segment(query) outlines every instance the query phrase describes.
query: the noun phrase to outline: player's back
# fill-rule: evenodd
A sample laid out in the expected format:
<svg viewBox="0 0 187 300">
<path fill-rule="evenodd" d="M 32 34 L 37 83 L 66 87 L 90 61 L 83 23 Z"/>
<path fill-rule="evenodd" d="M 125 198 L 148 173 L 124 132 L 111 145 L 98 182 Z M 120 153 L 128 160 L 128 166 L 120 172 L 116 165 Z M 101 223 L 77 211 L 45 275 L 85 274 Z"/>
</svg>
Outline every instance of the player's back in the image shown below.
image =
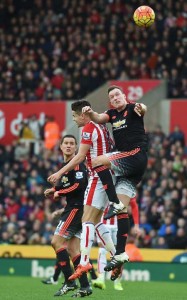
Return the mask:
<svg viewBox="0 0 187 300">
<path fill-rule="evenodd" d="M 84 144 L 89 144 L 90 148 L 87 154 L 87 159 L 88 167 L 90 170 L 92 169 L 91 160 L 96 157 L 107 153 L 110 152 L 113 145 L 113 141 L 111 137 L 108 128 L 105 126 L 107 125 L 97 124 L 91 121 L 89 123 L 85 125 L 82 131 L 82 136 L 81 143 Z"/>
</svg>

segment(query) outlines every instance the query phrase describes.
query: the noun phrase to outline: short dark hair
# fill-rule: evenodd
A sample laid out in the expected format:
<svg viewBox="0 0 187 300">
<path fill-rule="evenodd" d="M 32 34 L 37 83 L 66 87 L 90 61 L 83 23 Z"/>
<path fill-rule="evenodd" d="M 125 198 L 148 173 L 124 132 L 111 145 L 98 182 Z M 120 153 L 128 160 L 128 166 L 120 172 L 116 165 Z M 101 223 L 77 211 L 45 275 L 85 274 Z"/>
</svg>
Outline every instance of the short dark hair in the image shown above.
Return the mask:
<svg viewBox="0 0 187 300">
<path fill-rule="evenodd" d="M 122 93 L 124 93 L 122 87 L 115 85 L 113 85 L 108 88 L 108 93 L 109 95 L 110 91 L 114 90 L 115 88 L 119 89 Z"/>
<path fill-rule="evenodd" d="M 63 143 L 65 138 L 73 138 L 75 141 L 76 146 L 77 144 L 77 140 L 75 136 L 70 134 L 67 134 L 63 136 L 60 142 L 60 145 Z"/>
<path fill-rule="evenodd" d="M 82 108 L 86 106 L 92 107 L 91 106 L 91 105 L 88 101 L 84 100 L 81 100 L 77 101 L 71 104 L 71 109 L 76 112 L 78 113 L 82 113 Z"/>
</svg>

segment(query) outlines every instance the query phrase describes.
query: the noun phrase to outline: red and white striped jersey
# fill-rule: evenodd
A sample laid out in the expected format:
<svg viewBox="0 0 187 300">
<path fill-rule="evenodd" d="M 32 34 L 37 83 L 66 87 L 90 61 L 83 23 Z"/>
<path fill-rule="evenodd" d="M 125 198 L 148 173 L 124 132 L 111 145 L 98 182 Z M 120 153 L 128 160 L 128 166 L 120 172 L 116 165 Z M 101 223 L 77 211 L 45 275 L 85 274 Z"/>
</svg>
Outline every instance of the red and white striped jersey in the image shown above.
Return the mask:
<svg viewBox="0 0 187 300">
<path fill-rule="evenodd" d="M 111 149 L 114 144 L 106 125 L 98 124 L 95 123 L 91 121 L 85 125 L 82 130 L 81 141 L 82 144 L 88 144 L 91 146 L 86 156 L 87 158 L 87 163 L 90 174 L 90 175 L 99 176 L 92 169 L 91 161 L 92 159 L 97 157 L 97 156 L 105 154 L 111 151 Z"/>
<path fill-rule="evenodd" d="M 103 224 L 108 225 L 112 225 L 117 227 L 117 216 L 116 215 L 113 217 L 109 219 L 105 220 L 104 219 L 105 214 L 108 212 L 109 206 L 105 209 L 105 210 L 102 216 L 101 221 Z"/>
</svg>

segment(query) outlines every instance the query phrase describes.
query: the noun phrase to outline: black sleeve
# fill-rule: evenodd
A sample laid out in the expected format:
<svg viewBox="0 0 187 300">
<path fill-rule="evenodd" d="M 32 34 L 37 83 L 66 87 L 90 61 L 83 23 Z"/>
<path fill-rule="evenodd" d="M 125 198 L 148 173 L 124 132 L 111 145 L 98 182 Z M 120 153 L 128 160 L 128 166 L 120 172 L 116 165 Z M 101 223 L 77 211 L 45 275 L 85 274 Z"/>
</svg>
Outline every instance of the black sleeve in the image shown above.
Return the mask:
<svg viewBox="0 0 187 300">
<path fill-rule="evenodd" d="M 112 111 L 112 109 L 110 109 L 106 111 L 103 113 L 107 114 L 109 118 L 108 123 L 111 123 Z"/>
<path fill-rule="evenodd" d="M 76 168 L 68 173 L 69 177 L 68 176 L 69 181 L 66 183 L 61 182 L 61 184 L 56 185 L 55 188 L 56 191 L 59 191 L 59 194 L 68 194 L 72 192 L 84 189 L 87 185 L 88 181 L 88 175 L 87 170 L 84 164 L 83 163 L 79 165 L 75 167 Z M 71 174 L 69 173 L 71 172 Z"/>
</svg>

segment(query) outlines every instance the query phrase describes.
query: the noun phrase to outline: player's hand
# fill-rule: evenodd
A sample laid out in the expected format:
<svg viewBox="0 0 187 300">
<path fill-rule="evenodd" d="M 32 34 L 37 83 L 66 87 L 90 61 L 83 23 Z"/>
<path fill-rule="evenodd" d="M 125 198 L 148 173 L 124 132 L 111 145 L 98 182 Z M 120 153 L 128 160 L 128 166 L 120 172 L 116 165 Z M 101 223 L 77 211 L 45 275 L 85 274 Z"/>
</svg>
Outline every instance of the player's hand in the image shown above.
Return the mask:
<svg viewBox="0 0 187 300">
<path fill-rule="evenodd" d="M 147 110 L 147 106 L 142 103 L 136 103 L 135 106 L 134 110 L 136 114 L 137 112 L 138 116 L 144 116 L 144 114 L 145 114 Z"/>
<path fill-rule="evenodd" d="M 134 227 L 134 235 L 135 233 L 136 237 L 140 237 L 141 233 L 141 229 L 140 229 L 139 225 L 135 224 Z"/>
<path fill-rule="evenodd" d="M 58 192 L 57 190 L 54 194 L 53 198 L 55 199 L 53 200 L 58 200 L 60 197 Z"/>
<path fill-rule="evenodd" d="M 62 175 L 58 172 L 57 172 L 53 174 L 48 177 L 47 181 L 51 183 L 56 183 L 56 182 L 61 176 Z"/>
<path fill-rule="evenodd" d="M 52 188 L 48 189 L 47 188 L 44 192 L 45 197 L 46 197 L 54 193 L 54 189 Z"/>
<path fill-rule="evenodd" d="M 87 114 L 89 114 L 93 112 L 92 108 L 90 106 L 86 106 L 82 108 L 82 113 Z"/>
<path fill-rule="evenodd" d="M 142 107 L 140 103 L 136 103 L 135 106 L 134 111 L 137 115 L 141 117 L 142 116 L 141 112 L 142 114 Z"/>
<path fill-rule="evenodd" d="M 61 209 L 54 211 L 51 215 L 53 219 L 58 217 L 64 212 L 64 208 L 61 208 Z"/>
<path fill-rule="evenodd" d="M 51 214 L 52 218 L 53 219 L 54 219 L 59 216 L 59 212 L 57 211 L 55 211 Z"/>
</svg>

